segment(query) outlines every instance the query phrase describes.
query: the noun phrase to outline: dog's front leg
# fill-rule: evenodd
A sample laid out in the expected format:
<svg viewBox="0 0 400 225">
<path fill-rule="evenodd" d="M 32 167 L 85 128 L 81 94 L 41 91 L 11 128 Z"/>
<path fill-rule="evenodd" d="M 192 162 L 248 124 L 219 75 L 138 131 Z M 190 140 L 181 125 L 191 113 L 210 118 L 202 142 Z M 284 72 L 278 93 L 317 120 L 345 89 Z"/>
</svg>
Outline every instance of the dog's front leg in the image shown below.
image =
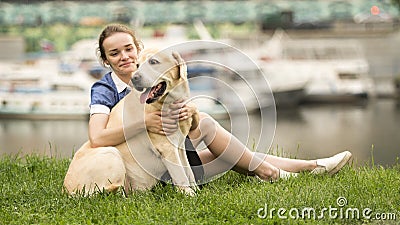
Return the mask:
<svg viewBox="0 0 400 225">
<path fill-rule="evenodd" d="M 173 184 L 177 186 L 178 190 L 190 196 L 194 196 L 196 194 L 194 190 L 190 187 L 191 183 L 187 175 L 186 170 L 189 169 L 190 171 L 190 166 L 183 165 L 183 161 L 181 160 L 178 148 L 179 144 L 177 136 L 172 135 L 167 137 L 165 136 L 160 136 L 157 138 L 162 138 L 165 140 L 156 142 L 158 143 L 153 143 L 158 152 L 161 154 L 163 163 L 167 169 L 172 179 Z M 194 175 L 193 178 L 194 180 Z M 187 162 L 187 158 L 186 159 Z"/>
<path fill-rule="evenodd" d="M 167 168 L 170 175 L 173 183 L 179 191 L 187 195 L 191 196 L 195 196 L 196 194 L 195 190 L 192 189 L 189 181 L 186 176 L 185 169 L 180 165 L 173 163 L 166 158 L 162 158 L 164 164 Z"/>
<path fill-rule="evenodd" d="M 182 165 L 185 170 L 186 175 L 189 181 L 190 186 L 195 190 L 198 190 L 195 177 L 188 160 L 185 147 L 185 142 L 184 144 L 185 139 L 183 139 L 180 143 L 178 151 L 179 151 L 179 158 L 181 159 Z"/>
</svg>

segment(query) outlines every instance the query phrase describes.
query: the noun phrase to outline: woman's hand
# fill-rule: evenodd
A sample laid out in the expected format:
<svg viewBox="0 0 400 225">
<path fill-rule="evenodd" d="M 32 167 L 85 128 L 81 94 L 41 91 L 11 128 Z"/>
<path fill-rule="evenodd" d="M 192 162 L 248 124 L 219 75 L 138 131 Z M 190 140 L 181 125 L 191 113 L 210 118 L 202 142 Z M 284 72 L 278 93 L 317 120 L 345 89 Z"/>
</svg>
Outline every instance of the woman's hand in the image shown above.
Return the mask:
<svg viewBox="0 0 400 225">
<path fill-rule="evenodd" d="M 157 133 L 163 135 L 170 135 L 176 132 L 178 128 L 178 121 L 188 119 L 194 115 L 198 114 L 197 107 L 192 103 L 185 103 L 183 99 L 176 101 L 170 105 L 168 111 L 164 112 L 159 111 L 146 114 L 145 122 L 146 128 L 149 132 Z"/>
<path fill-rule="evenodd" d="M 159 111 L 155 111 L 157 112 L 148 113 L 146 114 L 145 119 L 146 128 L 149 132 L 156 133 L 163 135 L 170 135 L 176 132 L 178 128 L 178 124 L 176 119 L 173 119 L 170 115 L 170 114 Z"/>
<path fill-rule="evenodd" d="M 170 108 L 170 118 L 178 120 L 184 120 L 189 118 L 198 113 L 197 108 L 195 104 L 191 102 L 187 103 L 182 99 L 180 99 L 171 104 L 169 108 Z"/>
</svg>

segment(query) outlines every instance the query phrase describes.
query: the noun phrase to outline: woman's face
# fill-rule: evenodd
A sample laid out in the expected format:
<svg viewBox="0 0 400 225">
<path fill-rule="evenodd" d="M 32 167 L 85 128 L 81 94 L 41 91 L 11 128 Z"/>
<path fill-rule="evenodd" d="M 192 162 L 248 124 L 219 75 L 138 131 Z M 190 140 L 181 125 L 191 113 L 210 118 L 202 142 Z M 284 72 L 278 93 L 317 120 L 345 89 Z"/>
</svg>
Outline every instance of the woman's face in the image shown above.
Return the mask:
<svg viewBox="0 0 400 225">
<path fill-rule="evenodd" d="M 138 56 L 137 53 L 137 49 L 135 45 L 132 36 L 129 34 L 120 32 L 112 35 L 108 37 L 104 40 L 103 45 L 106 57 L 105 63 L 109 64 L 113 70 L 117 75 L 122 77 L 131 76 L 133 72 L 135 72 L 137 68 L 137 60 Z"/>
</svg>

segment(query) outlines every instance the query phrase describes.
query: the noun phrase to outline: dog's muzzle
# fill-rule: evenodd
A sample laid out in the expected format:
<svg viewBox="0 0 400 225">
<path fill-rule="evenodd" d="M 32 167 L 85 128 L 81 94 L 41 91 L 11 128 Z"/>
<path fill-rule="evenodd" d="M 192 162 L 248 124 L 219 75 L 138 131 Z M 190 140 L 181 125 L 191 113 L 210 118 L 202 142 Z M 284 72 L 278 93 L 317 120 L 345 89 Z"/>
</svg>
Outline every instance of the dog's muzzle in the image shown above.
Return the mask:
<svg viewBox="0 0 400 225">
<path fill-rule="evenodd" d="M 147 88 L 140 96 L 140 101 L 143 105 L 145 103 L 150 104 L 158 100 L 164 93 L 167 87 L 167 85 L 165 81 L 163 81 L 152 87 Z"/>
<path fill-rule="evenodd" d="M 142 79 L 142 75 L 138 72 L 135 72 L 132 77 L 131 80 L 131 81 L 135 88 L 136 89 L 139 91 L 141 91 L 145 88 L 143 87 L 142 87 L 141 83 Z"/>
</svg>

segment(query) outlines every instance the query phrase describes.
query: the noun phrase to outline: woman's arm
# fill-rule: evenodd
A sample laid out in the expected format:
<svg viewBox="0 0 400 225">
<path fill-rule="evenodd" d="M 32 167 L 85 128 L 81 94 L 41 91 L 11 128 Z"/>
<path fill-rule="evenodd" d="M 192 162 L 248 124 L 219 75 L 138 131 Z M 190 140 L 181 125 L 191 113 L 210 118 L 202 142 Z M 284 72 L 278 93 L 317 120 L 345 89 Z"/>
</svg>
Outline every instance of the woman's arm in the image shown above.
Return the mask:
<svg viewBox="0 0 400 225">
<path fill-rule="evenodd" d="M 115 146 L 123 142 L 127 139 L 129 139 L 146 129 L 150 132 L 157 133 L 164 135 L 169 135 L 173 133 L 177 130 L 177 125 L 176 120 L 169 117 L 164 117 L 161 121 L 161 112 L 155 112 L 146 114 L 145 119 L 145 127 L 142 122 L 138 122 L 130 124 L 125 124 L 125 127 L 122 126 L 118 127 L 107 128 L 107 124 L 109 119 L 109 115 L 101 113 L 91 115 L 89 122 L 89 139 L 91 143 L 91 147 Z"/>
<path fill-rule="evenodd" d="M 91 147 L 96 147 L 115 146 L 125 141 L 124 131 L 122 126 L 118 127 L 107 128 L 107 124 L 109 119 L 109 114 L 98 113 L 90 116 L 89 125 L 89 139 L 91 143 Z M 143 124 L 141 128 L 139 124 L 136 130 L 139 132 L 144 129 Z"/>
</svg>

